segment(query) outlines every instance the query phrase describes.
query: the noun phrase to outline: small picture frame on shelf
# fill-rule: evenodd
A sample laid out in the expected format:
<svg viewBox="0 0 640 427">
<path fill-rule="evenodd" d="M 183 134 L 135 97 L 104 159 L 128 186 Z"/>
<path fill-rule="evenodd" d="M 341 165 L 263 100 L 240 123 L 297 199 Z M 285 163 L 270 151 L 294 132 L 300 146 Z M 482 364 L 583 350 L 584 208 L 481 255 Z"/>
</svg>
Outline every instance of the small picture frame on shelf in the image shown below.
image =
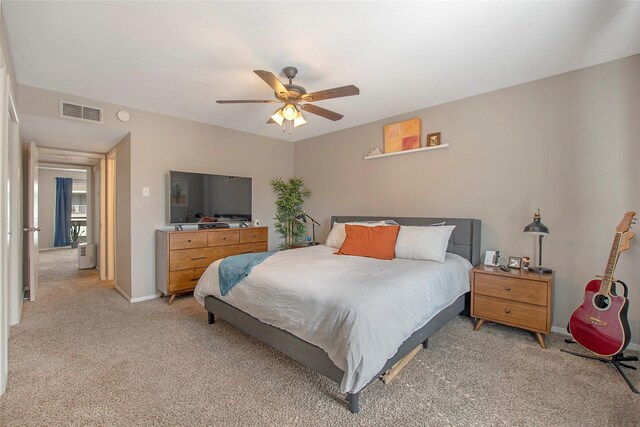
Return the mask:
<svg viewBox="0 0 640 427">
<path fill-rule="evenodd" d="M 521 269 L 522 259 L 521 257 L 509 257 L 508 268 Z"/>
<path fill-rule="evenodd" d="M 441 135 L 440 131 L 435 133 L 427 134 L 426 141 L 426 146 L 429 147 L 436 146 L 440 145 L 441 141 Z"/>
</svg>

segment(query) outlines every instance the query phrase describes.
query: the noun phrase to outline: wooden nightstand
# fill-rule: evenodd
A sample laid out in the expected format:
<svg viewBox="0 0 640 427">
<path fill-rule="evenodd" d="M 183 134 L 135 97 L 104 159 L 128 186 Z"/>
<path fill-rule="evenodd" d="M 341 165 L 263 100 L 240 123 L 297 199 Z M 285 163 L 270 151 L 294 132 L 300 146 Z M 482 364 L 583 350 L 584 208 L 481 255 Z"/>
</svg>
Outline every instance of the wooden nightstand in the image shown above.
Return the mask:
<svg viewBox="0 0 640 427">
<path fill-rule="evenodd" d="M 471 307 L 471 316 L 478 319 L 475 328 L 475 332 L 479 330 L 485 321 L 495 322 L 528 330 L 534 333 L 541 347 L 546 348 L 545 341 L 541 334 L 550 335 L 552 312 L 553 273 L 541 274 L 515 269 L 506 272 L 497 267 L 479 265 L 472 270 Z"/>
</svg>

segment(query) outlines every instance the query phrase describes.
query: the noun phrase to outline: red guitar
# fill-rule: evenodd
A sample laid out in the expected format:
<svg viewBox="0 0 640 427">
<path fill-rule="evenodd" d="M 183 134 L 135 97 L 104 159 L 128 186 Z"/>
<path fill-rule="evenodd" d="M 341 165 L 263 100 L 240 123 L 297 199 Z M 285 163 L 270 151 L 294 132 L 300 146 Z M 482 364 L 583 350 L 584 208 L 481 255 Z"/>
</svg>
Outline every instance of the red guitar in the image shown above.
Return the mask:
<svg viewBox="0 0 640 427">
<path fill-rule="evenodd" d="M 630 330 L 627 318 L 628 304 L 626 297 L 626 285 L 622 284 L 625 289 L 625 296 L 615 295 L 615 281 L 613 277 L 619 254 L 629 248 L 629 240 L 635 236 L 633 232 L 629 230 L 636 212 L 627 212 L 617 228 L 604 276 L 600 279 L 590 280 L 585 289 L 585 295 L 583 304 L 575 310 L 569 321 L 569 329 L 575 341 L 585 348 L 603 357 L 615 356 L 624 350 L 630 341 Z"/>
</svg>

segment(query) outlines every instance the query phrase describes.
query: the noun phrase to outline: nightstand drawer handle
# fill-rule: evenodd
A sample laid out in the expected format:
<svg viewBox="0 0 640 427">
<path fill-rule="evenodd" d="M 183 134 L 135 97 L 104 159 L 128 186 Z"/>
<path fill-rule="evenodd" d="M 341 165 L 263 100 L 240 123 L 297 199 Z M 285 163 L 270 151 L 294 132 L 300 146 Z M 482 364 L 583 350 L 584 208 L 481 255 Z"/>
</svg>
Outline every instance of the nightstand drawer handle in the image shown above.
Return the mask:
<svg viewBox="0 0 640 427">
<path fill-rule="evenodd" d="M 510 313 L 510 309 L 505 309 L 505 313 L 508 313 L 506 314 Z"/>
<path fill-rule="evenodd" d="M 199 257 L 191 258 L 192 261 L 206 259 L 206 256 L 202 256 L 204 257 Z"/>
<path fill-rule="evenodd" d="M 506 287 L 506 291 L 510 291 L 511 289 L 511 287 Z"/>
<path fill-rule="evenodd" d="M 191 243 L 193 241 L 189 239 L 188 242 Z"/>
</svg>

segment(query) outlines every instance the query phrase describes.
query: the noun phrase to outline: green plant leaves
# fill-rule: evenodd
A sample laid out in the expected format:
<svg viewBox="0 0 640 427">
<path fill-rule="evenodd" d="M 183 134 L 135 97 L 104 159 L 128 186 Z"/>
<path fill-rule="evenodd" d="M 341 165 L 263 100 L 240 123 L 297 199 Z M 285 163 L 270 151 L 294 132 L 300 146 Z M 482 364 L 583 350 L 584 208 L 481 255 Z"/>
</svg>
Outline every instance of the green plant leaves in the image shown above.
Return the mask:
<svg viewBox="0 0 640 427">
<path fill-rule="evenodd" d="M 282 237 L 284 241 L 278 247 L 282 249 L 286 249 L 297 244 L 302 244 L 306 236 L 306 225 L 295 220 L 295 218 L 303 213 L 302 207 L 305 199 L 311 198 L 311 190 L 306 187 L 302 178 L 292 177 L 286 181 L 281 178 L 275 179 L 271 181 L 271 186 L 278 197 L 275 203 L 276 205 L 275 228 Z"/>
</svg>

